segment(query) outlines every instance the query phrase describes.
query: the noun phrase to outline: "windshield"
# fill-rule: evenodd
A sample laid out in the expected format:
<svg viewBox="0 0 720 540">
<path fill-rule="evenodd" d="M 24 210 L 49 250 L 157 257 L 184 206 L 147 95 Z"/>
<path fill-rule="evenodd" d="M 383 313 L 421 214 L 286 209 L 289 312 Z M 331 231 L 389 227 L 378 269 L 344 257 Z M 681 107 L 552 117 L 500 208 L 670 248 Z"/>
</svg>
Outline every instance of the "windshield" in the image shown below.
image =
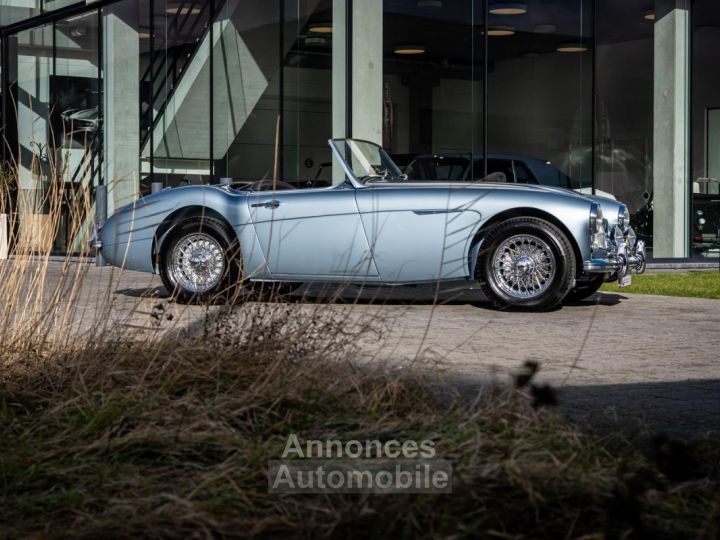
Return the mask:
<svg viewBox="0 0 720 540">
<path fill-rule="evenodd" d="M 382 148 L 378 145 L 371 142 L 353 139 L 338 139 L 333 141 L 346 164 L 356 179 L 362 183 L 377 181 L 382 182 L 402 181 L 407 178 Z"/>
</svg>

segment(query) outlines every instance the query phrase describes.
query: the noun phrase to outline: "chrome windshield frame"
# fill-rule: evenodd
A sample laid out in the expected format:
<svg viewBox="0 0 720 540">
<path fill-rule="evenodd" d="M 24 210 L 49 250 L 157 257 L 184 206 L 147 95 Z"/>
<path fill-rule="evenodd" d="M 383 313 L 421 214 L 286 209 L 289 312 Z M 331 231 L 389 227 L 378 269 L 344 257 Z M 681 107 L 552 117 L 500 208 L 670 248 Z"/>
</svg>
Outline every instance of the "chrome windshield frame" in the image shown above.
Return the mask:
<svg viewBox="0 0 720 540">
<path fill-rule="evenodd" d="M 337 159 L 350 182 L 354 187 L 359 189 L 367 187 L 353 172 L 351 167 L 343 155 L 343 153 L 339 147 L 339 143 L 347 144 L 350 141 L 360 143 L 369 144 L 378 148 L 395 167 L 399 172 L 400 170 L 389 155 L 384 150 L 381 145 L 368 140 L 351 138 L 334 138 L 328 140 L 328 142 L 334 155 Z"/>
</svg>

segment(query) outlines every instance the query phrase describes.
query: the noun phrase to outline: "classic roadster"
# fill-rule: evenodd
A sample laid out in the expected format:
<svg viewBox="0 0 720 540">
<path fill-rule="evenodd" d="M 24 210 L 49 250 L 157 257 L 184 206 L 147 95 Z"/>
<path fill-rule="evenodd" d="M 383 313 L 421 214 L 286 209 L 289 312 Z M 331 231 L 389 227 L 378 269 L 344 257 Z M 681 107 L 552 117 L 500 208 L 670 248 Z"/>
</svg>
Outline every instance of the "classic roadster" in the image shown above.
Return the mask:
<svg viewBox="0 0 720 540">
<path fill-rule="evenodd" d="M 549 310 L 567 298 L 577 300 L 591 295 L 606 281 L 619 280 L 621 285 L 630 285 L 632 271 L 644 272 L 645 247 L 630 226 L 627 207 L 616 201 L 581 195 L 562 188 L 494 182 L 409 181 L 378 144 L 356 139 L 335 139 L 328 141 L 345 177 L 330 187 L 299 189 L 280 181 L 262 180 L 254 183 L 169 188 L 120 208 L 102 227 L 92 242 L 109 264 L 133 270 L 159 273 L 167 289 L 188 300 L 206 300 L 226 290 L 254 282 L 339 282 L 357 284 L 407 284 L 459 280 L 477 284 L 495 306 Z"/>
</svg>

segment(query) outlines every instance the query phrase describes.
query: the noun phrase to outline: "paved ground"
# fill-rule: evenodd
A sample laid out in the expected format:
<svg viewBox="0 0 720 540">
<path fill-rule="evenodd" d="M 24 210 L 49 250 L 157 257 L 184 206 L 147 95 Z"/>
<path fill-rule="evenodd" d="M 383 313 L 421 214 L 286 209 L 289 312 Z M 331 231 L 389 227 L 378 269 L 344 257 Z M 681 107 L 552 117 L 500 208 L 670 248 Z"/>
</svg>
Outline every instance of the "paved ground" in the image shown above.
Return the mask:
<svg viewBox="0 0 720 540">
<path fill-rule="evenodd" d="M 625 294 L 598 294 L 581 303 L 568 305 L 549 313 L 500 312 L 489 308 L 479 292 L 443 290 L 434 306 L 435 288 L 406 287 L 390 289 L 347 289 L 331 309 L 343 310 L 356 320 L 381 319 L 386 330 L 383 339 L 370 338 L 362 342 L 361 355 L 368 361 L 406 363 L 415 359 L 434 361 L 439 375 L 448 378 L 468 392 L 476 392 L 480 382 L 492 379 L 504 379 L 526 360 L 537 360 L 542 366 L 538 380 L 559 386 L 563 410 L 577 417 L 592 416 L 597 422 L 624 420 L 626 425 L 649 424 L 662 429 L 695 436 L 709 430 L 720 431 L 720 301 Z M 159 304 L 173 314 L 172 328 L 198 328 L 207 313 L 204 308 L 168 303 L 158 277 L 86 265 L 87 274 L 76 302 L 76 317 L 88 325 L 105 298 L 112 303 L 111 324 L 146 328 L 148 332 L 157 332 L 157 319 L 151 315 Z M 313 300 L 324 293 L 319 287 L 304 287 L 292 309 L 313 309 Z M 48 283 L 56 280 L 62 265 L 51 262 Z"/>
</svg>

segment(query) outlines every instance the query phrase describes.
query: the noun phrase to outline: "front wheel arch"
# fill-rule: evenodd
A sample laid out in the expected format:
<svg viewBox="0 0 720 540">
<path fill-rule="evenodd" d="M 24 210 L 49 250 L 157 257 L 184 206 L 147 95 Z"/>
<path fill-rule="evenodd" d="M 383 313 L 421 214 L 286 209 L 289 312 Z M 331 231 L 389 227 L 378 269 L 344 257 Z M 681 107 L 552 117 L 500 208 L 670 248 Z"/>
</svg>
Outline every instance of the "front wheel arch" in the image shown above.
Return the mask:
<svg viewBox="0 0 720 540">
<path fill-rule="evenodd" d="M 561 220 L 549 213 L 539 209 L 530 207 L 524 207 L 522 208 L 515 208 L 498 213 L 492 217 L 482 225 L 473 238 L 468 255 L 468 267 L 470 280 L 476 275 L 477 263 L 477 257 L 487 233 L 497 225 L 512 218 L 525 217 L 533 217 L 547 221 L 560 229 L 565 235 L 572 246 L 575 255 L 576 269 L 576 277 L 583 273 L 582 264 L 583 258 L 579 247 L 574 236 Z"/>
<path fill-rule="evenodd" d="M 479 253 L 475 277 L 488 300 L 498 308 L 519 308 L 537 311 L 553 309 L 560 304 L 575 283 L 575 270 L 576 262 L 569 238 L 557 227 L 545 220 L 523 216 L 498 223 L 488 233 L 483 248 Z M 506 262 L 507 256 L 514 260 Z"/>
</svg>

